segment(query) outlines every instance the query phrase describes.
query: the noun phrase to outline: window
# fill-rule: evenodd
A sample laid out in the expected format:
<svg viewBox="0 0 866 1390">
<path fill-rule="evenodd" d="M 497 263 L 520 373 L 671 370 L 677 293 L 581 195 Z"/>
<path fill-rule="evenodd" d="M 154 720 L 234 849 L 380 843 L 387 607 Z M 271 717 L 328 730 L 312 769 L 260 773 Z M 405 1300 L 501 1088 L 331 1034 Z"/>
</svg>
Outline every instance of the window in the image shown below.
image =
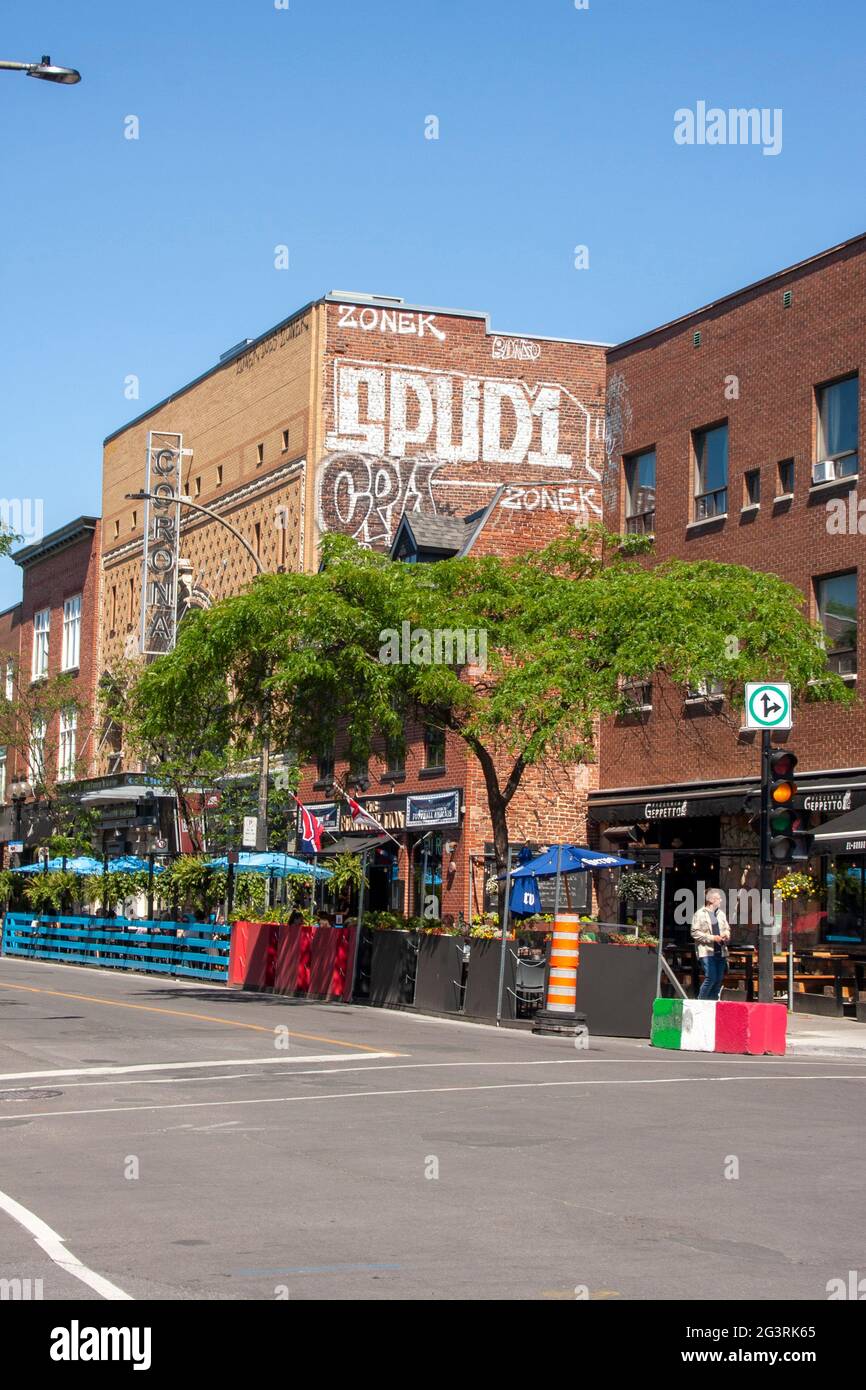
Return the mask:
<svg viewBox="0 0 866 1390">
<path fill-rule="evenodd" d="M 257 443 L 257 458 L 256 462 L 258 467 L 264 462 L 264 443 Z"/>
<path fill-rule="evenodd" d="M 44 717 L 38 714 L 34 714 L 31 722 L 28 771 L 30 781 L 35 784 L 41 784 L 44 780 L 44 764 L 46 725 Z"/>
<path fill-rule="evenodd" d="M 117 539 L 119 538 L 120 530 L 120 520 L 115 518 L 114 523 L 114 538 Z"/>
<path fill-rule="evenodd" d="M 841 675 L 855 675 L 857 670 L 857 575 L 856 570 L 815 581 L 815 591 L 819 620 L 824 630 L 828 662 L 831 669 Z"/>
<path fill-rule="evenodd" d="M 693 441 L 695 464 L 695 520 L 699 521 L 727 514 L 728 448 L 728 425 L 723 425 L 694 432 Z"/>
<path fill-rule="evenodd" d="M 7 773 L 7 748 L 4 746 L 0 746 L 0 804 L 5 803 L 6 799 Z"/>
<path fill-rule="evenodd" d="M 201 484 L 202 480 L 200 475 L 195 478 L 194 483 L 194 497 L 199 497 L 201 494 Z"/>
<path fill-rule="evenodd" d="M 254 525 L 254 550 L 257 557 L 260 557 L 261 551 L 261 523 L 257 521 Z"/>
<path fill-rule="evenodd" d="M 65 600 L 64 604 L 63 619 L 62 668 L 66 670 L 78 668 L 80 661 L 81 594 Z"/>
<path fill-rule="evenodd" d="M 387 774 L 398 775 L 405 773 L 405 739 L 401 736 L 394 736 L 385 739 L 385 766 Z"/>
<path fill-rule="evenodd" d="M 817 437 L 817 461 L 833 460 L 835 464 L 835 475 L 837 479 L 858 474 L 858 393 L 859 377 L 853 376 L 817 389 L 818 424 Z"/>
<path fill-rule="evenodd" d="M 6 663 L 5 674 L 5 697 L 7 701 L 12 701 L 14 697 L 14 680 L 15 668 L 13 659 L 8 659 Z"/>
<path fill-rule="evenodd" d="M 786 459 L 779 462 L 777 466 L 777 497 L 786 497 L 794 494 L 794 459 Z"/>
<path fill-rule="evenodd" d="M 369 768 L 367 759 L 353 758 L 350 763 L 347 780 L 349 785 L 353 785 L 367 786 L 369 781 Z"/>
<path fill-rule="evenodd" d="M 712 700 L 721 700 L 724 694 L 722 682 L 709 678 L 703 678 L 687 688 L 687 700 L 704 702 Z"/>
<path fill-rule="evenodd" d="M 289 429 L 284 429 L 282 432 L 282 451 L 285 452 L 289 449 L 289 440 L 290 434 Z"/>
<path fill-rule="evenodd" d="M 221 487 L 223 483 L 223 465 L 218 465 L 216 471 L 216 486 Z"/>
<path fill-rule="evenodd" d="M 444 730 L 427 723 L 424 728 L 424 768 L 443 768 L 445 764 L 445 735 Z"/>
<path fill-rule="evenodd" d="M 74 779 L 76 760 L 77 712 L 73 707 L 60 712 L 58 764 L 57 776 L 59 781 L 66 781 Z"/>
<path fill-rule="evenodd" d="M 47 675 L 48 667 L 50 620 L 50 610 L 46 608 L 38 611 L 34 614 L 33 627 L 32 680 L 37 680 Z"/>
<path fill-rule="evenodd" d="M 317 760 L 317 782 L 332 782 L 334 774 L 334 753 L 332 749 L 321 752 Z"/>
<path fill-rule="evenodd" d="M 652 682 L 647 682 L 636 680 L 624 680 L 621 685 L 621 692 L 626 703 L 628 712 L 648 711 L 652 709 Z"/>
<path fill-rule="evenodd" d="M 647 450 L 624 460 L 626 487 L 626 529 L 629 534 L 654 533 L 655 517 L 656 466 L 656 455 L 654 450 Z"/>
<path fill-rule="evenodd" d="M 747 470 L 744 476 L 743 508 L 760 506 L 760 469 Z"/>
</svg>

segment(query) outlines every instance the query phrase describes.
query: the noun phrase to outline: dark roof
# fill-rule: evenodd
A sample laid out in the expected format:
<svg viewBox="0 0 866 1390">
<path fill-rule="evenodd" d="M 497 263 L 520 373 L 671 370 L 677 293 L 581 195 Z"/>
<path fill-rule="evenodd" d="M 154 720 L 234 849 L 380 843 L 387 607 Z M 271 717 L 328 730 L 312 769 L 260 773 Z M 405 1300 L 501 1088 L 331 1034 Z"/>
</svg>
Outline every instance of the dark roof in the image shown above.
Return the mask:
<svg viewBox="0 0 866 1390">
<path fill-rule="evenodd" d="M 438 551 L 447 556 L 458 556 L 474 535 L 479 521 L 483 515 L 483 511 L 477 511 L 462 517 L 418 511 L 402 514 L 391 548 L 392 558 L 396 553 L 401 537 L 407 533 L 418 550 L 429 551 Z"/>
<path fill-rule="evenodd" d="M 82 516 L 44 537 L 40 541 L 14 552 L 11 557 L 20 567 L 25 568 L 95 533 L 99 518 L 91 516 Z"/>
</svg>

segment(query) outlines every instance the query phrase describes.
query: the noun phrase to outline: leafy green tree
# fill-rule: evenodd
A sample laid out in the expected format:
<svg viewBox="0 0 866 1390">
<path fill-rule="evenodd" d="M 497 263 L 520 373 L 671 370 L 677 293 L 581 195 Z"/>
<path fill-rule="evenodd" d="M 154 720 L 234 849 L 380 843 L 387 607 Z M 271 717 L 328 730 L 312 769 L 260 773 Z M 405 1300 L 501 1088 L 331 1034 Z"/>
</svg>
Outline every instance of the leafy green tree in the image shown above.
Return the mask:
<svg viewBox="0 0 866 1390">
<path fill-rule="evenodd" d="M 570 766 L 593 759 L 598 720 L 630 709 L 629 682 L 652 680 L 679 692 L 709 678 L 722 682 L 732 706 L 747 679 L 788 679 L 802 699 L 851 700 L 845 682 L 828 670 L 822 631 L 803 616 L 804 595 L 773 575 L 711 562 L 647 563 L 643 544 L 591 528 L 572 531 L 539 552 L 514 558 L 468 557 L 427 565 L 398 565 L 341 535 L 325 536 L 321 572 L 262 576 L 247 590 L 184 623 L 175 651 L 146 668 L 130 695 L 138 730 L 152 743 L 178 725 L 178 711 L 212 711 L 205 738 L 216 757 L 249 756 L 260 744 L 259 706 L 266 707 L 266 735 L 302 762 L 320 753 L 341 726 L 347 730 L 350 758 L 364 761 L 375 737 L 400 738 L 403 710 L 435 723 L 464 742 L 483 772 L 499 871 L 504 869 L 508 845 L 507 810 L 529 767 L 551 760 Z M 400 632 L 402 623 L 428 631 L 486 634 L 486 668 L 419 660 L 404 665 L 386 660 L 388 632 Z"/>
</svg>

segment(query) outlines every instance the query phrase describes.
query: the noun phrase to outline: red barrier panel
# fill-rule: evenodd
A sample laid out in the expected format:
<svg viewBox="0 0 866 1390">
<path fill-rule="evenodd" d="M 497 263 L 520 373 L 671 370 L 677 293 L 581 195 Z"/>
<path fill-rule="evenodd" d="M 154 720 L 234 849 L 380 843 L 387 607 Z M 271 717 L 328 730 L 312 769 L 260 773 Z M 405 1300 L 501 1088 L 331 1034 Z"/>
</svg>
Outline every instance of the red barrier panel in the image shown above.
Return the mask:
<svg viewBox="0 0 866 1390">
<path fill-rule="evenodd" d="M 351 968 L 356 927 L 341 928 L 319 927 L 313 934 L 310 968 L 309 994 L 313 996 L 330 999 L 343 998 L 344 991 L 348 993 L 347 976 Z"/>
<path fill-rule="evenodd" d="M 313 930 L 310 926 L 286 926 L 279 927 L 274 988 L 275 992 L 294 995 L 307 993 L 310 981 L 310 961 Z"/>
<path fill-rule="evenodd" d="M 247 988 L 272 988 L 274 983 L 277 948 L 276 935 L 277 929 L 276 924 L 239 921 L 232 924 L 228 984 Z"/>
<path fill-rule="evenodd" d="M 787 1009 L 784 1004 L 734 1001 L 719 1001 L 716 1008 L 715 1025 L 715 1052 L 720 1053 L 733 1053 L 755 1055 L 785 1055 L 786 1041 Z"/>
</svg>

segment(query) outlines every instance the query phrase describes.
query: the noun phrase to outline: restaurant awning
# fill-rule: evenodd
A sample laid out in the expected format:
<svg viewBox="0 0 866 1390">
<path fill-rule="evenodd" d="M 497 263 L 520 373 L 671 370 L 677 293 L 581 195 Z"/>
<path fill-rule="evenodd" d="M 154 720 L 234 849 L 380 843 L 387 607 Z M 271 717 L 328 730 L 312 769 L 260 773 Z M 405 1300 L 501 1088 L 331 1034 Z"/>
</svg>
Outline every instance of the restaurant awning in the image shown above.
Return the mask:
<svg viewBox="0 0 866 1390">
<path fill-rule="evenodd" d="M 758 809 L 755 797 L 758 784 L 745 782 L 740 784 L 697 786 L 693 784 L 682 788 L 658 790 L 648 789 L 632 793 L 589 793 L 588 815 L 591 821 L 620 825 L 638 822 L 716 816 Z"/>
<path fill-rule="evenodd" d="M 866 854 L 866 804 L 819 827 L 814 833 L 814 845 L 817 852 L 832 854 Z"/>
</svg>

